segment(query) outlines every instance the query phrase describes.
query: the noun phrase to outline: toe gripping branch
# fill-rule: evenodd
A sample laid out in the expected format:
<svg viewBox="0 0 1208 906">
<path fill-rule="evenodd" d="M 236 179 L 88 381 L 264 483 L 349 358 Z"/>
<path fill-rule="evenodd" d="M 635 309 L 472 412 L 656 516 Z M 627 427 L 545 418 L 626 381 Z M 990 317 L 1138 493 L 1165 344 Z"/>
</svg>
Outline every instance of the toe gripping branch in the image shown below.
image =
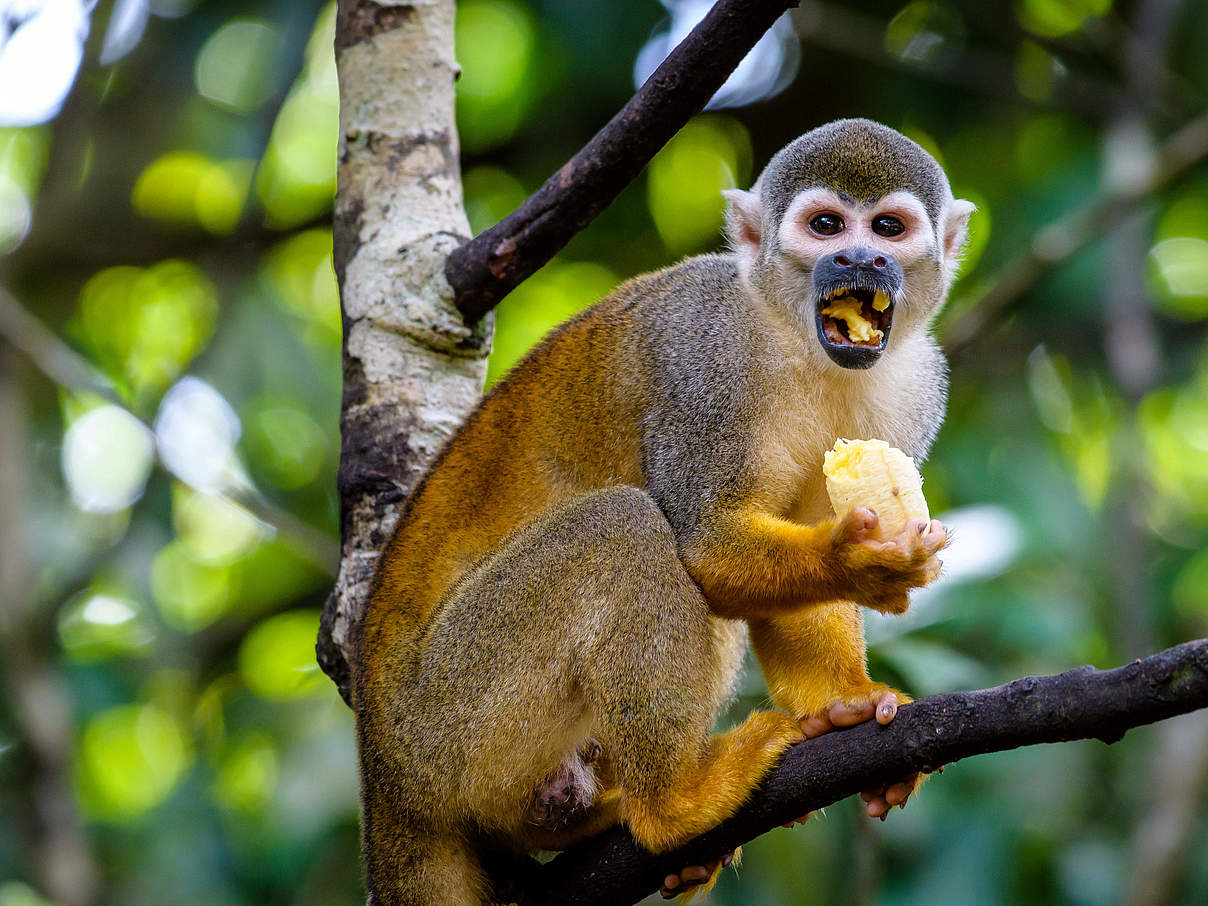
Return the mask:
<svg viewBox="0 0 1208 906">
<path fill-rule="evenodd" d="M 793 746 L 772 774 L 733 817 L 676 850 L 654 855 L 638 847 L 624 828 L 615 828 L 572 848 L 533 872 L 517 898 L 521 906 L 614 906 L 634 903 L 658 889 L 666 875 L 688 865 L 702 864 L 771 829 L 892 777 L 931 770 L 966 757 L 1028 745 L 1086 738 L 1117 739 L 1129 729 L 1208 706 L 1208 638 L 1185 643 L 1110 671 L 1083 667 L 1054 676 L 1028 677 L 991 689 L 935 695 L 901 707 L 894 721 L 885 727 L 870 721 Z"/>
</svg>

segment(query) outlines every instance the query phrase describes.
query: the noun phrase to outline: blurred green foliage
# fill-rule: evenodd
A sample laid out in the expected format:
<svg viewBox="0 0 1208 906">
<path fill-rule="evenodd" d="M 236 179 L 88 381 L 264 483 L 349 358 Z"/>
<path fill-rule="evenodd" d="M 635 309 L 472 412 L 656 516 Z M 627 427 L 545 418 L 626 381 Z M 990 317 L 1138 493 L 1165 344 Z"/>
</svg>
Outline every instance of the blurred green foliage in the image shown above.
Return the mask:
<svg viewBox="0 0 1208 906">
<path fill-rule="evenodd" d="M 106 67 L 90 56 L 60 116 L 43 125 L 0 130 L 0 280 L 115 389 L 116 399 L 57 386 L 25 363 L 11 373 L 23 405 L 0 410 L 0 429 L 27 433 L 15 499 L 0 509 L 22 543 L 14 611 L 2 617 L 0 721 L 0 906 L 45 905 L 45 784 L 66 781 L 103 904 L 332 904 L 361 902 L 352 716 L 314 663 L 313 645 L 337 531 L 341 326 L 329 220 L 335 184 L 338 96 L 333 54 L 334 4 L 317 0 L 160 0 L 135 50 Z M 953 360 L 949 417 L 924 472 L 932 509 L 960 526 L 948 584 L 921 598 L 904 620 L 868 620 L 872 673 L 921 695 L 1090 663 L 1105 666 L 1207 632 L 1208 610 L 1208 178 L 1202 168 L 1127 211 L 1105 209 L 1090 245 L 1029 282 L 1007 315 Z M 786 92 L 748 107 L 696 116 L 609 210 L 499 306 L 488 383 L 496 380 L 550 329 L 633 275 L 720 247 L 724 188 L 748 186 L 771 154 L 805 129 L 839 116 L 868 115 L 907 132 L 943 160 L 957 194 L 977 203 L 963 270 L 939 332 L 973 308 L 1010 262 L 1029 249 L 1055 257 L 1061 238 L 1042 229 L 1103 191 L 1115 118 L 1131 102 L 1151 132 L 1138 157 L 1203 109 L 1208 98 L 1208 6 L 1185 3 L 1144 93 L 1132 92 L 1127 62 L 1142 4 L 1091 0 L 1020 0 L 1012 4 L 900 0 L 848 6 L 803 3 L 796 19 L 805 41 L 801 72 Z M 1194 762 L 1199 773 L 1184 795 L 1203 798 L 1204 756 L 1178 750 L 1156 729 L 1136 732 L 1110 750 L 1095 742 L 1011 752 L 955 764 L 884 825 L 868 823 L 848 801 L 792 832 L 776 831 L 748 846 L 741 876 L 726 872 L 709 903 L 1102 904 L 1124 902 L 1148 833 L 1165 827 L 1154 790 Z M 476 233 L 507 215 L 628 99 L 635 56 L 666 12 L 655 0 L 463 0 L 457 16 L 458 112 L 467 214 Z M 1107 350 L 1117 327 L 1104 301 L 1121 273 L 1129 277 L 1159 356 L 1142 384 L 1127 383 Z M 1173 832 L 1186 855 L 1167 869 L 1165 903 L 1208 903 L 1208 837 L 1202 801 Z M 60 707 L 66 730 L 55 744 L 35 734 L 29 701 Z M 1105 233 L 1135 221 L 1141 241 L 1114 270 Z M 764 704 L 767 691 L 752 668 L 730 717 Z"/>
</svg>

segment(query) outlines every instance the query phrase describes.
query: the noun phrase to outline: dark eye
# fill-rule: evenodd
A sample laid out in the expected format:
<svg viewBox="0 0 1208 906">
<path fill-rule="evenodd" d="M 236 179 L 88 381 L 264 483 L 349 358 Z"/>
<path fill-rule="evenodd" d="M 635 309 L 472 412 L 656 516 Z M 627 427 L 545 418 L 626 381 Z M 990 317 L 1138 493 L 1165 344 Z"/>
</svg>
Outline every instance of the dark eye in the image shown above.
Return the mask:
<svg viewBox="0 0 1208 906">
<path fill-rule="evenodd" d="M 872 225 L 873 232 L 884 237 L 890 237 L 899 235 L 905 231 L 905 226 L 898 218 L 890 216 L 879 216 L 873 220 Z"/>
<path fill-rule="evenodd" d="M 822 235 L 835 235 L 842 231 L 844 227 L 844 222 L 840 216 L 833 214 L 821 214 L 814 217 L 809 224 L 811 229 L 816 233 Z"/>
</svg>

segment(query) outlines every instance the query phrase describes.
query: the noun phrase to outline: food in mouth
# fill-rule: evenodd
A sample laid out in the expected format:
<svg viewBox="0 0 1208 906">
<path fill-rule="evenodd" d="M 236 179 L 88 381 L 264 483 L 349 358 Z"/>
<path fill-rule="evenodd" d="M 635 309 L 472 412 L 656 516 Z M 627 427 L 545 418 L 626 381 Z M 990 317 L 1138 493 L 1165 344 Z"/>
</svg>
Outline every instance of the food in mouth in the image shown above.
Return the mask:
<svg viewBox="0 0 1208 906">
<path fill-rule="evenodd" d="M 831 294 L 821 302 L 819 311 L 822 316 L 822 327 L 826 339 L 834 345 L 852 345 L 876 347 L 883 343 L 886 329 L 892 317 L 892 303 L 885 293 L 871 290 L 844 288 Z"/>
</svg>

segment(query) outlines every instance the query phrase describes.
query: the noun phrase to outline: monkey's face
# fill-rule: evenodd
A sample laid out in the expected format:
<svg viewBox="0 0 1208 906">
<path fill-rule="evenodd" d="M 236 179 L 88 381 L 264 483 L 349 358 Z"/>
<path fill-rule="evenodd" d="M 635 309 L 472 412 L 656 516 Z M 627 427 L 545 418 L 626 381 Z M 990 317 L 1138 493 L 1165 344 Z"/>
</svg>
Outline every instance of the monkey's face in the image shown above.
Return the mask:
<svg viewBox="0 0 1208 906">
<path fill-rule="evenodd" d="M 888 348 L 894 328 L 903 333 L 920 329 L 938 308 L 945 290 L 943 254 L 937 231 L 921 201 L 911 193 L 899 190 L 873 202 L 859 203 L 831 190 L 818 188 L 803 191 L 791 203 L 777 230 L 777 245 L 786 269 L 809 275 L 802 314 L 813 326 L 820 346 L 834 363 L 849 369 L 871 368 Z"/>
<path fill-rule="evenodd" d="M 817 338 L 815 348 L 844 369 L 868 369 L 905 337 L 924 329 L 942 305 L 953 276 L 972 204 L 949 197 L 937 225 L 920 199 L 913 192 L 897 190 L 873 201 L 857 201 L 830 188 L 808 188 L 795 196 L 776 225 L 761 222 L 766 213 L 753 193 L 731 192 L 730 234 L 745 276 L 756 291 L 788 309 L 802 329 Z"/>
</svg>

